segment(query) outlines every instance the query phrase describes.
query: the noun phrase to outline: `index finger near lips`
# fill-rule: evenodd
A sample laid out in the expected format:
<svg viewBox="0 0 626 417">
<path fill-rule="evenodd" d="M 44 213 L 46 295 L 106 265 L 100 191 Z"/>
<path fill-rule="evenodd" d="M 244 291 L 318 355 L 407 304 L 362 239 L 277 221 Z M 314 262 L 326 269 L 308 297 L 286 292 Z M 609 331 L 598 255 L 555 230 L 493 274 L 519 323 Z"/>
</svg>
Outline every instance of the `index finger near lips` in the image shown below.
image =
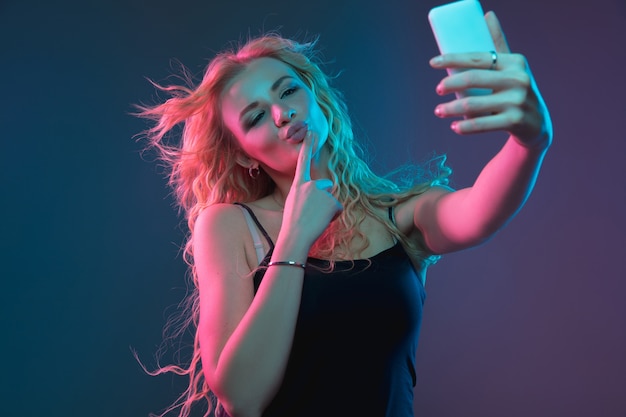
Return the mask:
<svg viewBox="0 0 626 417">
<path fill-rule="evenodd" d="M 302 183 L 307 182 L 311 180 L 310 171 L 312 154 L 313 142 L 313 133 L 309 131 L 306 135 L 302 143 L 299 154 L 297 162 L 296 170 L 294 179 L 294 183 Z"/>
</svg>

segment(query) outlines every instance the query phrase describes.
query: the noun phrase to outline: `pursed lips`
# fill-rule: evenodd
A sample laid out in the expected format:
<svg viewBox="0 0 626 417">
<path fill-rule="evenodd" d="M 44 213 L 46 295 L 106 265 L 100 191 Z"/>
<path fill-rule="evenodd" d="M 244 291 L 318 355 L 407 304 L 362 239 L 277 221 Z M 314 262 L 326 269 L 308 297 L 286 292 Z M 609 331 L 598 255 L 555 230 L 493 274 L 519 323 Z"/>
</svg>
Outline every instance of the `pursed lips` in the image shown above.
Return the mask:
<svg viewBox="0 0 626 417">
<path fill-rule="evenodd" d="M 297 121 L 290 125 L 286 132 L 284 139 L 288 141 L 295 142 L 301 142 L 305 137 L 307 133 L 308 129 L 308 124 L 303 121 Z"/>
</svg>

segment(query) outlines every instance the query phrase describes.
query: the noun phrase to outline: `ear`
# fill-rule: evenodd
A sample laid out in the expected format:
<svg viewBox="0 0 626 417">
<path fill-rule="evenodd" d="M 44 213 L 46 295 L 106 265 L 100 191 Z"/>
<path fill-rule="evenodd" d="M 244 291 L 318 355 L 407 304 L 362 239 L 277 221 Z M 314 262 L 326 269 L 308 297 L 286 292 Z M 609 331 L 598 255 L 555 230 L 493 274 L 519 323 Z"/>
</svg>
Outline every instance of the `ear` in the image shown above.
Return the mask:
<svg viewBox="0 0 626 417">
<path fill-rule="evenodd" d="M 235 159 L 236 163 L 244 168 L 251 168 L 256 169 L 259 165 L 258 161 L 255 160 L 251 158 L 242 151 L 238 150 L 236 154 Z"/>
</svg>

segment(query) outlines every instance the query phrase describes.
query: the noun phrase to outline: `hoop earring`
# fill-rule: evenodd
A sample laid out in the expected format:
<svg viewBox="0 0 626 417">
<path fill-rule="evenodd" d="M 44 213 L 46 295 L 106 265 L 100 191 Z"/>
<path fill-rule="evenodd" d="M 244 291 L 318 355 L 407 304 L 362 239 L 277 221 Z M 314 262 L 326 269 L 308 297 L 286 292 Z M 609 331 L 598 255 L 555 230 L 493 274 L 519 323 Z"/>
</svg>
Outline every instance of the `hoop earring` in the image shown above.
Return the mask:
<svg viewBox="0 0 626 417">
<path fill-rule="evenodd" d="M 248 171 L 249 175 L 252 179 L 256 179 L 260 174 L 260 168 L 258 167 L 249 167 Z"/>
</svg>

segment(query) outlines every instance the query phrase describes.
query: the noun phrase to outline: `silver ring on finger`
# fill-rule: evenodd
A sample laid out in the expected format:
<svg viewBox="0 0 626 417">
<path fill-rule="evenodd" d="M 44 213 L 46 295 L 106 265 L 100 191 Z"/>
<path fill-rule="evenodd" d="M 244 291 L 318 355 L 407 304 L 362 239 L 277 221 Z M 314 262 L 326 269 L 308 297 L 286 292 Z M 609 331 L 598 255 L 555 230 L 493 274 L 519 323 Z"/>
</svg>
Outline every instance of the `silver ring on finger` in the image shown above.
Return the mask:
<svg viewBox="0 0 626 417">
<path fill-rule="evenodd" d="M 489 69 L 490 70 L 495 70 L 497 66 L 498 56 L 496 51 L 490 51 L 491 55 L 491 65 Z"/>
</svg>

